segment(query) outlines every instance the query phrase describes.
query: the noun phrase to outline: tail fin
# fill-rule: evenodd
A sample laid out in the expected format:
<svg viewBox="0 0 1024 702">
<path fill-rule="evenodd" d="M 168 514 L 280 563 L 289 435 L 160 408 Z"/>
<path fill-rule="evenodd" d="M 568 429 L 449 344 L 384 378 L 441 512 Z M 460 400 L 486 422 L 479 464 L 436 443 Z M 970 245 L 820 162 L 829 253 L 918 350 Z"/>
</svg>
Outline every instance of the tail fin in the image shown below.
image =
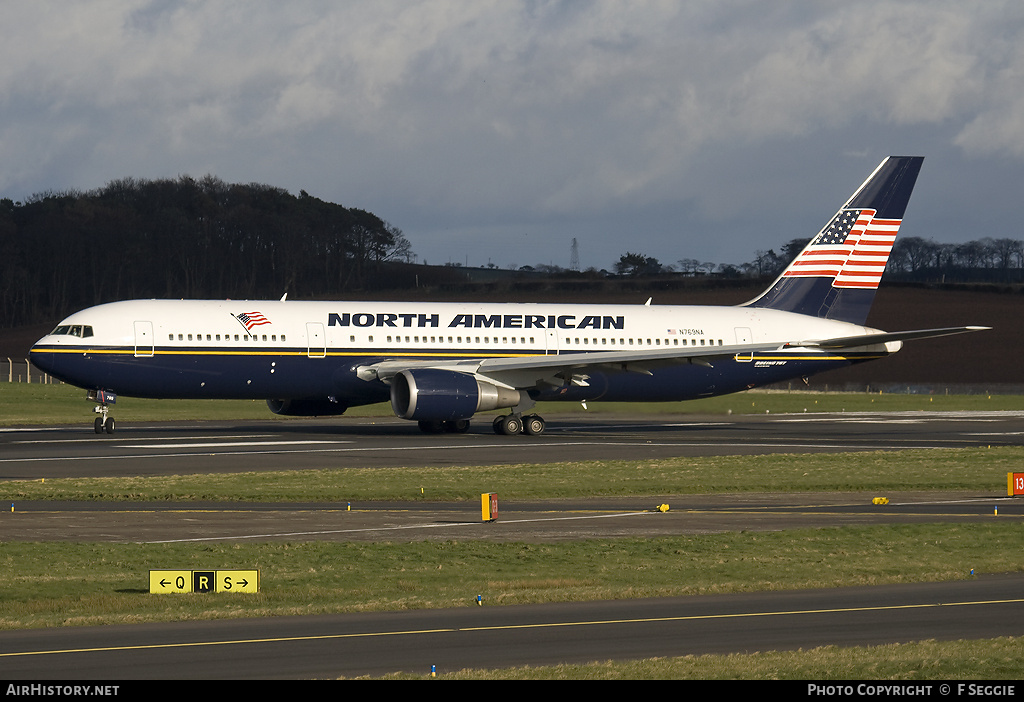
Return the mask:
<svg viewBox="0 0 1024 702">
<path fill-rule="evenodd" d="M 817 317 L 864 324 L 895 239 L 924 157 L 890 157 L 885 159 L 824 228 L 810 242 L 771 286 L 760 296 L 745 305 L 799 313 Z"/>
</svg>

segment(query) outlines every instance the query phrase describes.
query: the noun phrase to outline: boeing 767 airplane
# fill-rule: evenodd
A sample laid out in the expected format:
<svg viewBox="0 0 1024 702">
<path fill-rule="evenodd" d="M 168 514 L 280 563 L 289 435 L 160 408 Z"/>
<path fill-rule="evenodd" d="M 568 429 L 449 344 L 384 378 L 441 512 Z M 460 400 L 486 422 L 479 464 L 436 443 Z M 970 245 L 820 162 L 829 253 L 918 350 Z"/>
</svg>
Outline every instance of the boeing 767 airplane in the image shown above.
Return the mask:
<svg viewBox="0 0 1024 702">
<path fill-rule="evenodd" d="M 676 401 L 727 394 L 886 356 L 899 350 L 903 341 L 985 329 L 969 326 L 886 333 L 864 325 L 923 160 L 919 157 L 887 157 L 766 291 L 747 303 L 733 307 L 570 304 L 520 304 L 187 300 L 132 300 L 99 305 L 68 316 L 31 348 L 32 364 L 56 378 L 85 389 L 96 404 L 95 432 L 114 433 L 115 421 L 108 411 L 118 395 L 150 398 L 221 399 L 265 399 L 272 412 L 285 415 L 340 415 L 351 407 L 389 401 L 397 417 L 417 421 L 424 432 L 465 432 L 477 412 L 508 409 L 492 422 L 496 433 L 539 435 L 545 430 L 545 420 L 530 411 L 538 401 Z"/>
</svg>

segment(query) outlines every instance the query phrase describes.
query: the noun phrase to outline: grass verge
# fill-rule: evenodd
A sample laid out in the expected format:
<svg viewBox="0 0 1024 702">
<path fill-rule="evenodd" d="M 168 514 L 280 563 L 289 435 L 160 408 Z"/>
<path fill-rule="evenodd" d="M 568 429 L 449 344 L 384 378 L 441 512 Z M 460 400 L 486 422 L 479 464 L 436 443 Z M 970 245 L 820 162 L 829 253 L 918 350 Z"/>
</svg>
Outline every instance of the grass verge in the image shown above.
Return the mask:
<svg viewBox="0 0 1024 702">
<path fill-rule="evenodd" d="M 750 654 L 710 655 L 647 659 L 627 662 L 609 661 L 578 665 L 542 666 L 484 670 L 470 669 L 438 675 L 439 679 L 458 680 L 774 680 L 819 681 L 942 681 L 953 680 L 980 681 L 1001 680 L 1016 681 L 1024 678 L 1024 659 L 1020 655 L 1022 638 L 1001 637 L 991 639 L 942 642 L 932 640 L 901 644 L 851 648 L 829 646 L 797 651 L 761 652 Z M 395 674 L 387 679 L 423 679 L 424 675 Z"/>
<path fill-rule="evenodd" d="M 487 606 L 543 602 L 667 596 L 963 579 L 975 573 L 1011 572 L 1024 568 L 1016 550 L 993 545 L 1021 543 L 1024 527 L 1018 522 L 994 520 L 990 523 L 851 527 L 650 538 L 597 539 L 551 544 L 481 542 L 192 544 L 0 543 L 0 628 L 46 627 L 381 610 L 474 606 L 478 594 Z M 152 569 L 216 570 L 221 569 L 259 569 L 262 592 L 252 595 L 149 595 L 148 571 Z"/>
<path fill-rule="evenodd" d="M 758 456 L 686 457 L 650 460 L 478 466 L 382 468 L 264 472 L 145 477 L 75 478 L 0 482 L 0 505 L 21 500 L 172 501 L 265 501 L 338 502 L 382 500 L 444 501 L 477 500 L 482 492 L 497 492 L 502 500 L 752 492 L 977 490 L 982 494 L 1005 494 L 1006 472 L 1019 471 L 1024 463 L 1024 447 L 909 450 L 830 454 L 774 454 Z"/>
</svg>

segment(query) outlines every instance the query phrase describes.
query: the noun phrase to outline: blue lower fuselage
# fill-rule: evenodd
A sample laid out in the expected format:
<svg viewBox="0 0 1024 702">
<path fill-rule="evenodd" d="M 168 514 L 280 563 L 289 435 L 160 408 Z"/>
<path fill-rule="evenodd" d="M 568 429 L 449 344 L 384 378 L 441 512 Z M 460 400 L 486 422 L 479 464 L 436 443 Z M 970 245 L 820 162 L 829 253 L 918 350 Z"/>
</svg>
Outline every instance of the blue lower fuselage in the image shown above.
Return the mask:
<svg viewBox="0 0 1024 702">
<path fill-rule="evenodd" d="M 348 407 L 388 401 L 389 386 L 377 380 L 364 380 L 357 375 L 358 369 L 393 358 L 357 350 L 328 350 L 322 355 L 311 357 L 306 349 L 275 349 L 216 352 L 209 349 L 154 348 L 152 355 L 138 356 L 135 348 L 70 348 L 38 345 L 31 351 L 32 363 L 56 378 L 86 389 L 111 391 L 120 395 L 149 398 L 216 399 L 293 399 L 334 397 Z M 741 357 L 715 360 L 711 365 L 685 363 L 662 365 L 647 372 L 587 372 L 583 383 L 539 389 L 531 393 L 537 400 L 594 401 L 675 401 L 720 395 L 805 376 L 879 357 L 881 353 L 833 353 L 798 350 L 747 354 Z M 471 353 L 449 354 L 449 360 L 486 357 L 486 353 Z M 407 360 L 438 360 L 439 353 L 431 353 L 429 357 L 406 356 Z"/>
</svg>

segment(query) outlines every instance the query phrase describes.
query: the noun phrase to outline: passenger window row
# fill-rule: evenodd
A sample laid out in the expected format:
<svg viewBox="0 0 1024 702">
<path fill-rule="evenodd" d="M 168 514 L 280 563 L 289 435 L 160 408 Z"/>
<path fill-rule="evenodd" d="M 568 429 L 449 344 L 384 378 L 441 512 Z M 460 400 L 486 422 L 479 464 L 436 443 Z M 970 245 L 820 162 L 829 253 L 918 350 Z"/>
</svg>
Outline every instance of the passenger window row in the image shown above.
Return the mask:
<svg viewBox="0 0 1024 702">
<path fill-rule="evenodd" d="M 445 343 L 446 337 L 442 336 L 395 336 L 387 335 L 387 343 Z M 447 344 L 482 344 L 499 343 L 499 337 L 447 336 Z M 500 337 L 500 343 L 504 344 L 521 345 L 527 344 L 527 337 Z M 529 337 L 529 344 L 536 344 L 535 337 Z M 350 342 L 356 342 L 356 336 L 350 336 Z M 368 342 L 373 343 L 373 336 L 368 336 Z"/>
<path fill-rule="evenodd" d="M 238 334 L 198 334 L 168 333 L 168 341 L 174 341 L 176 336 L 178 341 L 210 341 L 250 341 L 277 342 L 279 337 L 276 334 L 270 335 L 263 334 L 262 336 L 254 335 L 245 336 Z M 286 342 L 286 335 L 280 335 L 280 342 Z"/>
<path fill-rule="evenodd" d="M 723 340 L 706 339 L 702 338 L 683 339 L 675 338 L 671 339 L 649 338 L 645 339 L 639 338 L 629 338 L 627 343 L 627 338 L 600 338 L 576 337 L 570 338 L 564 338 L 566 345 L 587 345 L 651 346 L 707 346 L 724 345 Z"/>
<path fill-rule="evenodd" d="M 636 338 L 592 337 L 566 337 L 562 339 L 563 347 L 575 346 L 707 346 L 724 345 L 723 339 Z M 532 345 L 537 343 L 535 337 L 447 336 L 396 336 L 388 335 L 385 340 L 390 344 L 400 343 L 429 344 L 443 343 L 454 344 L 491 344 Z M 168 333 L 168 340 L 206 342 L 241 341 L 286 342 L 286 335 L 266 335 L 214 334 Z M 52 334 L 64 334 L 83 337 L 93 336 L 92 326 L 59 326 Z M 356 343 L 356 335 L 350 335 L 349 342 Z M 367 343 L 373 343 L 374 338 L 371 334 L 367 339 Z"/>
<path fill-rule="evenodd" d="M 723 339 L 687 338 L 662 339 L 658 338 L 621 338 L 603 337 L 599 338 L 581 337 L 566 337 L 561 340 L 564 347 L 575 345 L 596 346 L 688 346 L 724 346 Z M 399 343 L 428 344 L 441 343 L 456 344 L 496 344 L 527 345 L 527 337 L 517 337 L 463 336 L 397 336 L 387 335 L 386 340 L 388 344 Z M 349 338 L 350 343 L 357 343 L 357 337 L 352 334 Z M 536 338 L 531 336 L 528 340 L 531 345 L 536 343 Z M 367 339 L 367 343 L 374 343 L 374 338 L 371 334 Z"/>
</svg>

